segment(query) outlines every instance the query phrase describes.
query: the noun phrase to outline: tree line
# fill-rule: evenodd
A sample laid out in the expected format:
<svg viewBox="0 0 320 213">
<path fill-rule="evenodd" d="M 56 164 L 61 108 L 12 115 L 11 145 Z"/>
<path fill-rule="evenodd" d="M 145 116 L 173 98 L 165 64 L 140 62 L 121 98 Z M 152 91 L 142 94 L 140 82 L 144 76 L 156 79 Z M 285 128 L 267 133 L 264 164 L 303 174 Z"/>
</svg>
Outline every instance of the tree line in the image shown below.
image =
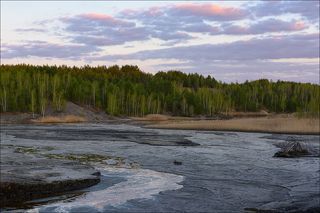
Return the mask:
<svg viewBox="0 0 320 213">
<path fill-rule="evenodd" d="M 28 112 L 44 114 L 48 105 L 58 112 L 63 111 L 67 101 L 100 109 L 111 115 L 143 116 L 147 114 L 153 114 L 157 113 L 186 116 L 212 116 L 219 113 L 227 113 L 231 111 L 253 111 L 266 110 L 270 112 L 283 113 L 299 112 L 314 116 L 319 116 L 319 85 L 307 83 L 286 82 L 282 81 L 272 82 L 265 79 L 242 83 L 225 83 L 219 82 L 210 76 L 205 77 L 198 74 L 187 74 L 177 71 L 159 72 L 154 75 L 142 72 L 137 66 L 126 65 L 121 67 L 116 65 L 108 67 L 104 66 L 93 67 L 87 66 L 79 67 L 57 66 L 38 66 L 22 64 L 18 65 L 1 65 L 0 80 L 0 112 Z"/>
</svg>

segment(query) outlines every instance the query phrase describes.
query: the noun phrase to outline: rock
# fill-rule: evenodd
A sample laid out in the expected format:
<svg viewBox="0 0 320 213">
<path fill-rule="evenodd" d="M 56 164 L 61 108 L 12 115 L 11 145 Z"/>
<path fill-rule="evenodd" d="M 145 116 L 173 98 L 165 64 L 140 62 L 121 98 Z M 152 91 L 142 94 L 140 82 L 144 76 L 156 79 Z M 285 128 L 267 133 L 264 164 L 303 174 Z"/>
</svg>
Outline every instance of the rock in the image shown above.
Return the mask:
<svg viewBox="0 0 320 213">
<path fill-rule="evenodd" d="M 90 175 L 99 176 L 97 177 L 101 176 L 101 172 L 99 171 L 97 171 L 93 173 Z"/>
<path fill-rule="evenodd" d="M 292 140 L 287 142 L 286 143 L 281 145 L 283 147 L 281 147 L 282 149 L 274 154 L 274 157 L 280 157 L 291 158 L 304 156 L 310 154 L 307 148 L 298 141 L 294 139 L 290 139 Z"/>
<path fill-rule="evenodd" d="M 18 205 L 30 200 L 52 196 L 73 190 L 77 190 L 92 186 L 100 182 L 99 172 L 89 165 L 85 165 L 75 161 L 56 159 L 48 159 L 38 155 L 15 152 L 15 148 L 8 146 L 1 146 L 1 156 L 0 179 L 0 207 L 18 206 Z"/>
<path fill-rule="evenodd" d="M 18 203 L 22 203 L 26 201 L 51 196 L 65 192 L 86 188 L 94 185 L 100 182 L 100 178 L 94 177 L 96 178 L 73 179 L 57 181 L 48 182 L 44 181 L 34 182 L 30 182 L 27 180 L 24 182 L 10 181 L 12 182 L 1 181 L 0 191 L 0 195 L 1 207 L 9 206 L 13 204 L 15 207 Z"/>
<path fill-rule="evenodd" d="M 118 163 L 119 162 L 113 159 L 109 159 L 105 161 L 106 164 L 111 165 L 117 165 Z"/>
<path fill-rule="evenodd" d="M 132 168 L 131 164 L 132 164 L 128 159 L 124 159 L 123 163 L 123 167 L 126 168 Z"/>
<path fill-rule="evenodd" d="M 180 161 L 174 160 L 173 164 L 174 163 L 176 165 L 182 165 L 182 162 Z"/>
</svg>

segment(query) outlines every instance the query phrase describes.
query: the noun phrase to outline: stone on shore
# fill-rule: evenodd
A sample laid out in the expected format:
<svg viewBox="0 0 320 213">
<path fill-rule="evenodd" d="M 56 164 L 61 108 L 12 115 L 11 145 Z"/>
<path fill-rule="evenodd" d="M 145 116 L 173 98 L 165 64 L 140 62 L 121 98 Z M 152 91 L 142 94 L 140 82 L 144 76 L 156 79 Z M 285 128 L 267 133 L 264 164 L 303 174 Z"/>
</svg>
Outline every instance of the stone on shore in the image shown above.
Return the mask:
<svg viewBox="0 0 320 213">
<path fill-rule="evenodd" d="M 280 157 L 291 158 L 304 156 L 310 154 L 306 146 L 294 139 L 291 139 L 281 145 L 281 150 L 275 153 L 274 156 L 275 157 Z"/>
<path fill-rule="evenodd" d="M 100 181 L 99 172 L 92 167 L 74 161 L 57 159 L 50 159 L 35 155 L 30 155 L 23 153 L 16 152 L 14 147 L 6 146 L 1 146 L 1 156 L 0 179 L 0 207 L 16 206 L 19 203 L 34 199 L 46 197 L 69 191 L 82 189 L 96 184 Z"/>
</svg>

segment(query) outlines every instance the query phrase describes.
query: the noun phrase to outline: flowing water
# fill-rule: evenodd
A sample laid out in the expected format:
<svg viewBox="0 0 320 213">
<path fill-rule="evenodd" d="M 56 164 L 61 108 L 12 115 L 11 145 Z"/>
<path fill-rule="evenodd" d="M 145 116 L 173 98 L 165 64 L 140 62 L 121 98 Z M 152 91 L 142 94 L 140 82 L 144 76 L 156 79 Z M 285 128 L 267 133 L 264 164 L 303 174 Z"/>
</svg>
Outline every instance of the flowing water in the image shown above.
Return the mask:
<svg viewBox="0 0 320 213">
<path fill-rule="evenodd" d="M 101 182 L 94 186 L 83 190 L 75 196 L 56 199 L 47 199 L 46 202 L 35 201 L 27 211 L 32 212 L 233 212 L 254 211 L 258 209 L 299 212 L 304 210 L 320 208 L 320 179 L 319 175 L 320 169 L 319 157 L 283 158 L 273 158 L 274 153 L 280 149 L 274 145 L 284 141 L 289 135 L 278 135 L 254 133 L 219 132 L 171 130 L 156 130 L 127 125 L 80 124 L 82 125 L 50 125 L 40 126 L 18 125 L 1 127 L 1 145 L 10 145 L 36 148 L 41 151 L 43 147 L 51 147 L 45 153 L 60 155 L 68 154 L 76 155 L 92 154 L 111 157 L 122 162 L 121 166 L 111 161 L 89 162 L 101 172 Z M 319 136 L 293 136 L 303 141 L 314 150 L 319 151 Z M 180 161 L 182 165 L 176 165 L 173 161 Z"/>
</svg>

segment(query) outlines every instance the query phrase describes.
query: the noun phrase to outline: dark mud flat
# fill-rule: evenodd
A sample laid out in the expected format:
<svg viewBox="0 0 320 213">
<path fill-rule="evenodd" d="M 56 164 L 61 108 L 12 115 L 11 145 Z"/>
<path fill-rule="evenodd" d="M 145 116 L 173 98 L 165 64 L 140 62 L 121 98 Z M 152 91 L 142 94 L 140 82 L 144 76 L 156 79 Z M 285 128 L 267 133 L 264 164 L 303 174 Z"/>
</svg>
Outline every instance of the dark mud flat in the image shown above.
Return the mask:
<svg viewBox="0 0 320 213">
<path fill-rule="evenodd" d="M 102 137 L 111 140 L 127 142 L 133 142 L 141 144 L 145 144 L 159 146 L 195 146 L 200 145 L 189 140 L 185 138 L 185 135 L 181 135 L 175 134 L 172 135 L 162 134 L 156 131 L 136 131 L 121 129 L 109 129 L 98 127 L 91 129 L 63 128 L 49 128 L 38 126 L 29 126 L 22 129 L 18 128 L 11 129 L 10 134 L 17 137 L 26 139 L 45 140 L 59 140 L 63 141 L 68 140 L 78 140 L 85 141 L 89 140 L 96 141 L 100 141 Z M 24 131 L 29 131 L 26 135 Z"/>
<path fill-rule="evenodd" d="M 0 207 L 19 206 L 19 205 L 23 206 L 25 201 L 59 194 L 74 190 L 82 189 L 99 183 L 100 179 L 98 171 L 89 166 L 72 161 L 50 159 L 35 155 L 29 155 L 42 150 L 22 146 L 16 147 L 12 145 L 1 145 L 1 156 L 0 179 Z"/>
<path fill-rule="evenodd" d="M 2 139 L 1 145 L 12 145 L 16 147 L 35 147 L 47 154 L 68 155 L 76 156 L 84 155 L 115 156 L 138 163 L 140 167 L 135 169 L 100 167 L 99 170 L 103 177 L 113 177 L 120 178 L 118 182 L 111 186 L 104 187 L 108 178 L 104 178 L 101 182 L 92 188 L 88 188 L 85 196 L 71 200 L 42 205 L 34 207 L 40 212 L 168 212 L 320 212 L 320 166 L 319 157 L 281 158 L 273 158 L 274 153 L 280 150 L 275 144 L 284 142 L 289 135 L 275 136 L 270 134 L 171 130 L 153 130 L 127 125 L 94 125 L 84 124 L 80 125 L 33 126 L 7 126 L 1 129 Z M 318 150 L 319 146 L 319 136 L 299 136 L 301 140 Z M 176 142 L 186 140 L 198 145 L 196 146 L 176 145 Z M 180 161 L 181 165 L 173 164 Z"/>
</svg>

